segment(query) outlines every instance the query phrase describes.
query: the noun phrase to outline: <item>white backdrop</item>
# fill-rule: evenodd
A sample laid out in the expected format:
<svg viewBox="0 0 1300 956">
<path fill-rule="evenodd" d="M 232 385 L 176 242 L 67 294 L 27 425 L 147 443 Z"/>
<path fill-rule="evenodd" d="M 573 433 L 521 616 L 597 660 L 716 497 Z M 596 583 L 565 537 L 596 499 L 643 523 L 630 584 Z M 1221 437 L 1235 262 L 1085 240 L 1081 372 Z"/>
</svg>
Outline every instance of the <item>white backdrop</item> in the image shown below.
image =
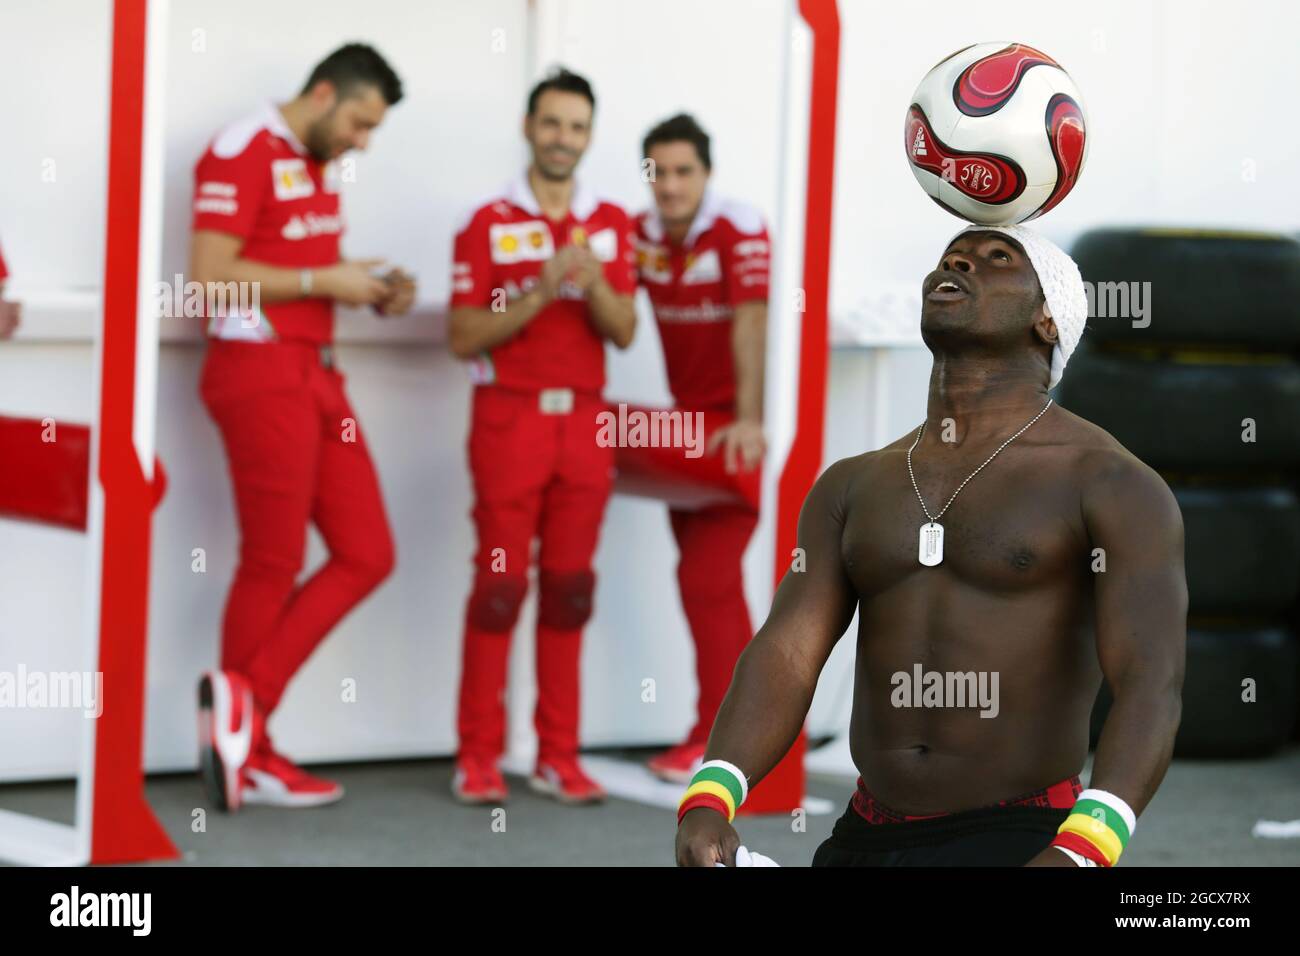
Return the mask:
<svg viewBox="0 0 1300 956">
<path fill-rule="evenodd" d="M 781 0 L 665 0 L 650 6 L 606 0 L 407 0 L 371 0 L 363 8 L 337 0 L 173 0 L 170 25 L 164 274 L 184 268 L 191 166 L 215 129 L 266 99 L 292 96 L 315 61 L 343 41 L 360 38 L 378 46 L 403 75 L 408 95 L 378 132 L 345 194 L 350 255 L 385 255 L 417 272 L 423 283 L 419 315 L 387 326 L 357 315 L 344 317 L 342 363 L 377 459 L 398 540 L 398 573 L 341 627 L 293 684 L 274 729 L 287 751 L 305 757 L 344 758 L 449 752 L 472 536 L 463 445 L 468 387 L 463 371 L 439 345 L 451 229 L 457 211 L 511 175 L 526 156 L 518 130 L 526 87 L 543 68 L 558 60 L 592 77 L 599 100 L 594 143 L 581 171 L 598 189 L 636 209 L 649 200 L 636 176 L 640 136 L 652 121 L 688 108 L 715 134 L 716 185 L 773 212 Z M 915 334 L 919 282 L 959 223 L 920 193 L 904 163 L 901 136 L 904 110 L 917 79 L 942 56 L 977 39 L 1017 39 L 1048 51 L 1073 74 L 1085 96 L 1093 144 L 1080 186 L 1040 227 L 1062 241 L 1093 225 L 1141 222 L 1296 230 L 1300 133 L 1274 107 L 1300 80 L 1293 49 L 1297 16 L 1286 2 L 1102 2 L 1082 8 L 1014 0 L 971 17 L 967 3 L 907 5 L 844 0 L 831 310 L 839 348 L 832 360 L 827 461 L 890 441 L 919 421 L 929 361 Z M 90 335 L 102 271 L 108 12 L 99 0 L 9 0 L 0 7 L 0 87 L 7 90 L 0 184 L 0 239 L 28 313 L 21 338 L 0 346 L 0 410 L 86 421 L 93 415 Z M 234 557 L 235 535 L 223 455 L 194 392 L 202 353 L 191 332 L 169 326 L 160 370 L 158 443 L 172 486 L 155 520 L 147 749 L 151 769 L 191 766 L 194 759 L 193 685 L 199 670 L 215 661 L 218 623 Z M 589 744 L 667 742 L 689 726 L 693 693 L 688 637 L 673 589 L 673 549 L 661 507 L 616 498 L 597 560 L 601 583 L 584 656 L 584 738 Z M 83 544 L 75 534 L 0 522 L 0 668 L 72 669 L 81 614 Z M 0 712 L 0 779 L 68 774 L 74 766 L 77 716 L 65 712 Z M 633 349 L 612 357 L 610 396 L 652 401 L 666 399 L 654 327 L 644 321 Z M 820 734 L 845 723 L 851 649 L 845 641 L 832 658 L 809 724 Z M 514 741 L 525 743 L 530 723 L 531 606 L 516 632 Z M 358 703 L 340 703 L 342 679 L 358 680 Z M 645 677 L 657 679 L 658 703 L 640 703 Z M 207 574 L 191 572 L 191 551 L 206 549 Z M 750 553 L 751 579 L 771 572 Z"/>
</svg>

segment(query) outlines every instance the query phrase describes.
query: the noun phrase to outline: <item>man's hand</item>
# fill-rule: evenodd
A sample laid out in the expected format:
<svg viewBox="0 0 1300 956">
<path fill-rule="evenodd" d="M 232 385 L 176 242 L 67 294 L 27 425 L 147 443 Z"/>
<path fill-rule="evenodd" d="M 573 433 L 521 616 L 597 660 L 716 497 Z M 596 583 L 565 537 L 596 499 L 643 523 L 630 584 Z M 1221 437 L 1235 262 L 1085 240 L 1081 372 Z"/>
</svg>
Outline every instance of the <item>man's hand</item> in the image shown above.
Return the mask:
<svg viewBox="0 0 1300 956">
<path fill-rule="evenodd" d="M 1025 866 L 1040 867 L 1063 867 L 1078 868 L 1077 864 L 1057 848 L 1049 846 L 1025 864 Z"/>
<path fill-rule="evenodd" d="M 416 294 L 416 283 L 413 277 L 400 268 L 394 268 L 384 275 L 383 280 L 387 286 L 387 295 L 374 305 L 375 311 L 382 316 L 398 316 L 405 315 L 414 303 Z"/>
<path fill-rule="evenodd" d="M 720 862 L 728 866 L 735 866 L 736 852 L 740 845 L 739 835 L 722 814 L 708 808 L 697 808 L 687 812 L 678 827 L 675 848 L 677 865 L 684 867 L 694 866 L 711 867 Z"/>
<path fill-rule="evenodd" d="M 10 337 L 20 324 L 21 318 L 21 307 L 19 302 L 0 300 L 0 339 L 6 339 Z"/>
<path fill-rule="evenodd" d="M 719 429 L 711 437 L 706 450 L 706 454 L 714 454 L 721 445 L 724 451 L 726 472 L 733 475 L 738 471 L 748 472 L 758 465 L 764 455 L 766 447 L 761 423 L 747 420 L 738 420 Z"/>
<path fill-rule="evenodd" d="M 538 288 L 546 302 L 554 300 L 557 296 L 560 285 L 574 268 L 579 250 L 576 246 L 565 246 L 555 255 L 543 264 L 540 274 Z"/>
<path fill-rule="evenodd" d="M 574 259 L 574 264 L 569 277 L 576 286 L 585 293 L 597 282 L 603 279 L 603 266 L 599 259 L 586 246 L 570 247 L 575 250 Z"/>
<path fill-rule="evenodd" d="M 344 261 L 332 266 L 316 271 L 314 291 L 347 305 L 358 306 L 378 304 L 389 294 L 390 286 L 384 280 L 373 275 L 373 271 L 384 263 L 384 259 L 361 259 Z"/>
</svg>

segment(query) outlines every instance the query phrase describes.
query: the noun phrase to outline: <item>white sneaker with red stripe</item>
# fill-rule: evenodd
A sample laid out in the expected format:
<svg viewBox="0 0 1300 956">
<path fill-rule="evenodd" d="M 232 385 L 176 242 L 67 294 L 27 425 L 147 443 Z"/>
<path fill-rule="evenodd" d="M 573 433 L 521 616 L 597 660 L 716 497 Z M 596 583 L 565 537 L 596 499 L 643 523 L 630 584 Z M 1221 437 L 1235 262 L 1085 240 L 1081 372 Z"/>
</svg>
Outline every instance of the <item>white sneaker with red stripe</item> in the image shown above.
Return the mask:
<svg viewBox="0 0 1300 956">
<path fill-rule="evenodd" d="M 567 804 L 584 804 L 597 803 L 606 799 L 606 791 L 583 771 L 577 759 L 573 757 L 553 757 L 538 761 L 533 775 L 528 782 L 532 790 Z"/>
<path fill-rule="evenodd" d="M 503 777 L 494 759 L 477 757 L 461 754 L 457 759 L 451 787 L 453 795 L 459 802 L 471 805 L 503 804 L 508 796 L 508 791 Z"/>
<path fill-rule="evenodd" d="M 689 783 L 701 765 L 706 748 L 705 744 L 683 743 L 651 758 L 648 762 L 648 767 L 657 777 L 668 782 L 682 784 Z"/>
<path fill-rule="evenodd" d="M 210 799 L 220 810 L 233 812 L 239 809 L 242 795 L 241 772 L 253 749 L 257 721 L 251 688 L 241 675 L 233 672 L 217 670 L 203 673 L 198 689 L 199 705 L 200 772 Z"/>
<path fill-rule="evenodd" d="M 251 755 L 243 769 L 242 799 L 244 803 L 290 808 L 306 808 L 330 804 L 341 799 L 344 792 L 342 785 L 314 776 L 274 750 L 267 738 L 265 744 Z"/>
</svg>

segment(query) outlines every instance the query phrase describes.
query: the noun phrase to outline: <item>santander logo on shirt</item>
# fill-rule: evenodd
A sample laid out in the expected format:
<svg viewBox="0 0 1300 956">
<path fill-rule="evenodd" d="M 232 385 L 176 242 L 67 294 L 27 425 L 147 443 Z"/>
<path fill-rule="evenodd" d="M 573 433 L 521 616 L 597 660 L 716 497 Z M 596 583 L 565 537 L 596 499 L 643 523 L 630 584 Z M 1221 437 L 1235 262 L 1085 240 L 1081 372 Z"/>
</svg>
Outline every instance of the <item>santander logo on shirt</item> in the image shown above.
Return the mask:
<svg viewBox="0 0 1300 956">
<path fill-rule="evenodd" d="M 285 224 L 281 231 L 282 238 L 295 241 L 325 235 L 341 234 L 344 227 L 341 215 L 328 215 L 307 213 L 301 216 L 295 215 Z"/>
</svg>

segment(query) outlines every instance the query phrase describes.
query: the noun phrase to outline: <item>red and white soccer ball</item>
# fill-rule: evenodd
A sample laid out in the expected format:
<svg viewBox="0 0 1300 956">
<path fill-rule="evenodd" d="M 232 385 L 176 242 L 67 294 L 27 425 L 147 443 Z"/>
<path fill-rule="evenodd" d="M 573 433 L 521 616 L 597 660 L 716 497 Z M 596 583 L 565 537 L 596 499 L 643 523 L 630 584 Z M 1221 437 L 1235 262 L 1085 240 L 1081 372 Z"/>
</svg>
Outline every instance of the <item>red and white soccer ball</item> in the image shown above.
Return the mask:
<svg viewBox="0 0 1300 956">
<path fill-rule="evenodd" d="M 948 57 L 928 72 L 917 88 L 908 111 L 905 144 L 912 172 L 928 195 L 951 213 L 979 225 L 1006 225 L 1033 219 L 1056 206 L 1076 184 L 1087 155 L 1086 121 L 1081 97 L 1071 77 L 1051 57 L 1022 43 L 990 42 L 972 45 Z"/>
</svg>

